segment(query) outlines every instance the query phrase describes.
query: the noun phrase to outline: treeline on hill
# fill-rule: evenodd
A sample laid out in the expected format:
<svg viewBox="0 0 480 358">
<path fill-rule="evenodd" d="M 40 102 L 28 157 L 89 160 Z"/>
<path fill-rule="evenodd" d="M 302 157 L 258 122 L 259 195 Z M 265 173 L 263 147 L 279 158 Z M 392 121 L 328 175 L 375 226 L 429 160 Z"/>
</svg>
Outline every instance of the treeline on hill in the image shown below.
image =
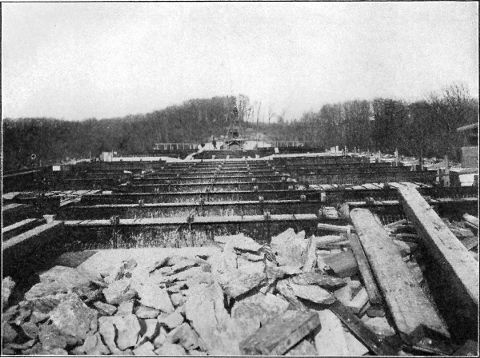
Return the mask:
<svg viewBox="0 0 480 358">
<path fill-rule="evenodd" d="M 459 160 L 459 148 L 462 144 L 462 135 L 455 131 L 458 127 L 478 121 L 478 99 L 471 97 L 466 89 L 460 85 L 452 85 L 438 94 L 433 94 L 427 99 L 410 103 L 398 100 L 383 98 L 378 98 L 371 101 L 357 100 L 334 104 L 326 104 L 317 112 L 307 112 L 298 120 L 288 123 L 281 119 L 277 124 L 271 126 L 270 131 L 275 133 L 276 137 L 283 140 L 292 139 L 319 144 L 323 147 L 329 148 L 337 145 L 341 148 L 377 151 L 392 153 L 398 148 L 399 153 L 405 155 L 431 157 L 442 157 L 447 154 L 451 160 Z"/>
<path fill-rule="evenodd" d="M 32 166 L 31 154 L 36 153 L 35 165 L 40 160 L 45 163 L 72 158 L 96 157 L 103 151 L 116 151 L 122 154 L 148 154 L 157 142 L 204 142 L 212 135 L 219 136 L 224 134 L 236 102 L 240 117 L 247 120 L 246 127 L 256 128 L 255 109 L 246 96 L 230 97 L 195 99 L 151 113 L 102 120 L 92 119 L 76 122 L 42 118 L 5 119 L 3 124 L 4 171 Z M 461 144 L 461 137 L 456 131 L 457 127 L 478 121 L 478 99 L 472 98 L 462 86 L 454 85 L 435 95 L 431 95 L 428 99 L 411 103 L 392 99 L 379 98 L 372 101 L 358 100 L 325 105 L 317 112 L 305 113 L 300 119 L 288 122 L 279 115 L 274 123 L 260 123 L 259 130 L 273 140 L 298 140 L 313 143 L 320 148 L 335 146 L 393 153 L 397 149 L 403 155 L 438 157 L 448 154 L 451 159 L 459 160 L 458 148 Z"/>
</svg>

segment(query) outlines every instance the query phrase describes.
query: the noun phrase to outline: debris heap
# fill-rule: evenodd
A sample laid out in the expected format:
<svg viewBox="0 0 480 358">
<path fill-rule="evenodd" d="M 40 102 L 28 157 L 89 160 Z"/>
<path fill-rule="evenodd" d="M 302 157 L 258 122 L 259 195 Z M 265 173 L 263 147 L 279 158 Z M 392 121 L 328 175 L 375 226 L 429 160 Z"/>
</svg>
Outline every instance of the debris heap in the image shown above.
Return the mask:
<svg viewBox="0 0 480 358">
<path fill-rule="evenodd" d="M 95 277 L 79 268 L 56 266 L 40 275 L 40 281 L 25 294 L 24 300 L 13 306 L 4 305 L 2 320 L 3 354 L 166 355 L 286 355 L 357 356 L 369 353 L 392 353 L 392 345 L 385 345 L 384 337 L 395 337 L 396 331 L 385 315 L 385 306 L 381 302 L 372 302 L 347 234 L 305 238 L 305 233 L 289 229 L 272 239 L 270 245 L 261 245 L 242 234 L 214 238 L 221 250 L 210 256 L 167 256 L 148 266 L 130 259 L 110 272 L 101 272 Z M 421 282 L 421 270 L 414 258 L 415 246 L 394 239 L 409 265 Z M 2 301 L 8 303 L 8 294 L 14 284 L 6 278 L 2 284 Z"/>
</svg>

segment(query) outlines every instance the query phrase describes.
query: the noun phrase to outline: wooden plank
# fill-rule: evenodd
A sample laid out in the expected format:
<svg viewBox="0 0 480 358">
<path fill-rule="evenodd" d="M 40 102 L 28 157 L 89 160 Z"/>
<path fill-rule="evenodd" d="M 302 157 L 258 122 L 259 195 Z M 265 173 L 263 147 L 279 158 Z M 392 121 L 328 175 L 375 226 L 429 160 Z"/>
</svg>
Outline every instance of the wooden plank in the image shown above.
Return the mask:
<svg viewBox="0 0 480 358">
<path fill-rule="evenodd" d="M 448 279 L 454 286 L 460 288 L 465 291 L 477 307 L 479 302 L 479 291 L 478 293 L 479 280 L 478 263 L 450 230 L 446 224 L 430 206 L 416 189 L 410 186 L 404 186 L 398 189 L 405 212 L 409 220 L 413 222 L 425 246 L 442 268 Z"/>
<path fill-rule="evenodd" d="M 390 238 L 387 232 L 370 211 L 365 209 L 355 209 L 350 212 L 351 219 L 354 225 L 377 282 L 382 292 L 397 327 L 403 340 L 412 345 L 426 336 L 435 335 L 446 337 L 450 336 L 445 324 L 414 278 L 412 273 L 403 260 L 399 250 Z"/>
<path fill-rule="evenodd" d="M 349 238 L 350 246 L 352 250 L 357 261 L 358 267 L 362 277 L 366 290 L 368 294 L 369 300 L 372 305 L 378 305 L 382 304 L 382 299 L 381 294 L 379 291 L 369 264 L 364 252 L 363 248 L 357 235 L 354 233 L 347 232 L 347 237 Z"/>
</svg>

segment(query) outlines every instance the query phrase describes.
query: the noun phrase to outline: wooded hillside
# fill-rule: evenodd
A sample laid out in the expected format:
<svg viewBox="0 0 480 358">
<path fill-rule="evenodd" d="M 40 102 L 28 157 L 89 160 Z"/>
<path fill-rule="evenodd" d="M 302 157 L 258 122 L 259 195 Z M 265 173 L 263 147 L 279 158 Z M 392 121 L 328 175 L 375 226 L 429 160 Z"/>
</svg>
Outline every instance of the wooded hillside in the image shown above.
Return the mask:
<svg viewBox="0 0 480 358">
<path fill-rule="evenodd" d="M 252 114 L 255 109 L 246 96 L 241 96 L 239 101 L 230 96 L 207 99 L 192 99 L 181 104 L 150 113 L 101 120 L 91 119 L 75 122 L 46 118 L 32 118 L 4 119 L 3 124 L 3 139 L 4 171 L 32 166 L 31 154 L 37 154 L 36 164 L 40 160 L 44 163 L 72 158 L 86 158 L 99 155 L 103 151 L 113 150 L 123 154 L 148 154 L 156 142 L 204 142 L 212 135 L 218 136 L 225 134 L 236 100 L 240 116 L 248 120 L 244 127 L 256 128 L 256 116 Z M 280 116 L 270 124 L 260 123 L 259 130 L 273 140 L 298 140 L 316 143 L 321 148 L 336 146 L 393 153 L 397 147 L 401 154 L 419 156 L 443 156 L 448 153 L 450 158 L 458 159 L 458 148 L 461 144 L 460 137 L 456 131 L 457 127 L 478 121 L 478 99 L 472 98 L 462 86 L 454 85 L 435 95 L 431 95 L 428 99 L 411 103 L 394 99 L 380 98 L 371 101 L 357 100 L 334 104 L 326 104 L 317 112 L 305 113 L 300 119 L 288 122 Z"/>
</svg>

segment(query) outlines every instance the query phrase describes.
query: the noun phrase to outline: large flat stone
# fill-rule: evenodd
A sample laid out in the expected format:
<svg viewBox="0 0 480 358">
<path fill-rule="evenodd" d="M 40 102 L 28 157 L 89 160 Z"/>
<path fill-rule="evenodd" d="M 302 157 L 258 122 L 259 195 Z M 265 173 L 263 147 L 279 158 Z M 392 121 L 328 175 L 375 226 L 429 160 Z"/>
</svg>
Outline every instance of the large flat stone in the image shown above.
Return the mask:
<svg viewBox="0 0 480 358">
<path fill-rule="evenodd" d="M 137 317 L 133 314 L 125 316 L 115 316 L 114 324 L 117 330 L 117 337 L 116 341 L 117 345 L 120 350 L 124 350 L 128 348 L 133 347 L 136 345 L 141 329 L 141 327 Z"/>
<path fill-rule="evenodd" d="M 335 297 L 331 293 L 324 289 L 318 286 L 314 285 L 301 285 L 295 284 L 290 282 L 289 285 L 293 291 L 294 294 L 298 297 L 315 303 L 327 305 L 335 302 Z"/>
<path fill-rule="evenodd" d="M 169 313 L 174 311 L 174 307 L 166 290 L 161 288 L 157 285 L 151 283 L 146 285 L 136 286 L 141 304 L 150 307 L 157 309 L 161 311 Z"/>
<path fill-rule="evenodd" d="M 305 238 L 305 231 L 295 234 L 294 230 L 290 228 L 284 232 L 272 238 L 271 243 L 271 249 L 275 252 L 277 261 L 281 265 L 303 265 L 305 260 L 308 241 Z"/>
<path fill-rule="evenodd" d="M 368 352 L 365 346 L 347 331 L 343 327 L 341 322 L 336 315 L 329 310 L 317 311 L 321 322 L 322 328 L 315 336 L 315 345 L 319 356 L 360 356 Z"/>
<path fill-rule="evenodd" d="M 229 245 L 236 249 L 247 251 L 258 252 L 262 246 L 252 239 L 246 236 L 242 233 L 236 235 L 220 236 L 215 236 L 214 241 L 222 244 Z"/>
<path fill-rule="evenodd" d="M 95 331 L 97 328 L 97 311 L 90 308 L 84 304 L 76 294 L 71 294 L 63 301 L 51 312 L 50 319 L 53 323 L 63 334 L 72 336 L 78 339 L 84 340 L 90 330 Z"/>
<path fill-rule="evenodd" d="M 199 337 L 197 333 L 186 323 L 182 323 L 182 324 L 173 330 L 167 335 L 166 339 L 171 343 L 178 343 L 187 350 L 190 351 L 200 346 Z"/>
<path fill-rule="evenodd" d="M 269 293 L 266 294 L 258 293 L 257 294 L 247 297 L 235 303 L 232 309 L 231 314 L 232 318 L 246 320 L 257 321 L 262 324 L 266 323 L 269 319 L 273 318 L 281 314 L 287 310 L 289 303 L 284 299 Z"/>
<path fill-rule="evenodd" d="M 241 328 L 230 317 L 224 306 L 224 295 L 220 286 L 216 282 L 209 285 L 201 284 L 190 288 L 185 308 L 186 317 L 205 344 L 207 349 L 210 354 L 219 355 L 236 355 L 240 354 L 238 343 L 242 336 Z"/>
<path fill-rule="evenodd" d="M 123 279 L 117 280 L 112 282 L 109 286 L 102 291 L 107 303 L 117 305 L 124 301 L 129 300 L 136 296 L 136 291 L 131 287 L 132 283 L 129 279 Z"/>
<path fill-rule="evenodd" d="M 2 307 L 5 309 L 8 305 L 8 301 L 12 291 L 15 286 L 15 282 L 10 278 L 12 277 L 5 277 L 2 281 L 2 288 L 1 292 L 2 302 Z"/>
</svg>

